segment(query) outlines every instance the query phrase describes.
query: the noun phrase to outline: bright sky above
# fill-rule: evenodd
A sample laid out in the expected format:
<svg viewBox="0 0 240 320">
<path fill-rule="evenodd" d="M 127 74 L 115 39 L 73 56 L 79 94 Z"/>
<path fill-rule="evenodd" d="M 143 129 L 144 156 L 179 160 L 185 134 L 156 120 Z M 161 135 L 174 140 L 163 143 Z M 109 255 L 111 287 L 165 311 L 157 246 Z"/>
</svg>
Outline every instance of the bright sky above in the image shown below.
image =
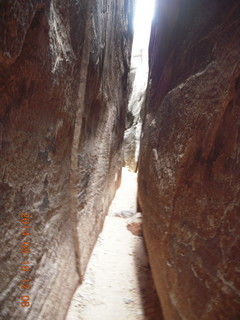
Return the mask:
<svg viewBox="0 0 240 320">
<path fill-rule="evenodd" d="M 138 68 L 144 72 L 148 71 L 148 47 L 150 35 L 151 25 L 152 19 L 154 14 L 155 4 L 155 0 L 136 0 L 136 3 L 134 19 L 134 31 L 133 52 L 132 50 L 133 56 L 142 51 L 142 59 Z"/>
<path fill-rule="evenodd" d="M 149 40 L 150 30 L 151 23 L 154 12 L 154 8 L 155 0 L 136 0 L 136 7 L 135 11 L 134 22 L 135 44 L 138 47 L 144 47 Z"/>
</svg>

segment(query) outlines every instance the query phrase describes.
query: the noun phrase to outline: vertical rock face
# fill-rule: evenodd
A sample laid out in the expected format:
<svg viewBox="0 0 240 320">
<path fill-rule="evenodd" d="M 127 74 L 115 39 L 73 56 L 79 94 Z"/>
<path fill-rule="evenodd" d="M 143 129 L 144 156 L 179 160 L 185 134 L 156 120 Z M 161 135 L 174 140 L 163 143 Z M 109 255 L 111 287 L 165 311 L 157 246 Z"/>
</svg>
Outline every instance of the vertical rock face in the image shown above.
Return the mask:
<svg viewBox="0 0 240 320">
<path fill-rule="evenodd" d="M 120 169 L 122 161 L 122 145 L 127 98 L 126 91 L 132 38 L 130 22 L 132 11 L 132 0 L 118 1 L 110 0 L 62 1 L 58 0 L 34 1 L 0 1 L 0 151 L 0 197 L 1 241 L 0 264 L 1 274 L 0 319 L 64 319 L 72 293 L 84 273 L 88 259 L 100 230 L 111 199 L 119 182 Z M 21 212 L 31 213 L 29 235 L 22 236 Z M 21 242 L 30 242 L 30 254 L 21 254 Z M 29 295 L 31 304 L 29 308 L 20 305 L 22 295 Z M 29 279 L 31 287 L 26 294 L 21 286 L 22 279 Z M 21 271 L 20 265 L 28 259 L 31 271 Z"/>
<path fill-rule="evenodd" d="M 150 75 L 145 112 L 143 135 L 141 142 L 139 177 L 139 200 L 143 213 L 144 232 L 156 285 L 166 320 L 184 319 L 189 320 L 213 320 L 217 319 L 236 320 L 240 319 L 240 261 L 239 257 L 240 239 L 240 88 L 240 1 L 196 1 L 172 0 L 157 2 L 157 12 L 153 26 L 150 44 Z"/>
</svg>

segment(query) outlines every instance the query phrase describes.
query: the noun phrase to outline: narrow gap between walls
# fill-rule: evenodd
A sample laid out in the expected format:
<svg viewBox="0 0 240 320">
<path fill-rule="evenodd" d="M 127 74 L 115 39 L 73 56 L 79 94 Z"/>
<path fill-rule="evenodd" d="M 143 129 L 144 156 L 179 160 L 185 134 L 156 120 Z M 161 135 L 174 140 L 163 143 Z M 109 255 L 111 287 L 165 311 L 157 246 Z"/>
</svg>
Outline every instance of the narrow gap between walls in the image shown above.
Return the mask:
<svg viewBox="0 0 240 320">
<path fill-rule="evenodd" d="M 128 168 L 130 171 L 137 172 L 141 132 L 142 128 L 142 110 L 144 106 L 146 92 L 148 80 L 149 68 L 148 59 L 149 55 L 148 51 L 152 21 L 154 14 L 155 0 L 136 0 L 135 4 L 134 25 L 134 33 L 131 63 L 131 69 L 129 77 L 129 89 L 130 93 L 126 116 L 126 121 L 124 139 L 124 166 Z"/>
</svg>

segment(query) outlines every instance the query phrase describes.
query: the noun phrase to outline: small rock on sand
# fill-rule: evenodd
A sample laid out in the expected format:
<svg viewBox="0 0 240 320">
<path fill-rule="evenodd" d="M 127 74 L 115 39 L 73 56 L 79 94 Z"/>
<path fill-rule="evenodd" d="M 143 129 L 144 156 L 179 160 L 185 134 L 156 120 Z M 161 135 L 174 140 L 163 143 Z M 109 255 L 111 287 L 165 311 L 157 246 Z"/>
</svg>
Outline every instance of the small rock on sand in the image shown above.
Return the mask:
<svg viewBox="0 0 240 320">
<path fill-rule="evenodd" d="M 139 236 L 143 236 L 142 225 L 142 214 L 139 212 L 135 214 L 132 217 L 127 220 L 127 229 L 134 235 Z"/>
</svg>

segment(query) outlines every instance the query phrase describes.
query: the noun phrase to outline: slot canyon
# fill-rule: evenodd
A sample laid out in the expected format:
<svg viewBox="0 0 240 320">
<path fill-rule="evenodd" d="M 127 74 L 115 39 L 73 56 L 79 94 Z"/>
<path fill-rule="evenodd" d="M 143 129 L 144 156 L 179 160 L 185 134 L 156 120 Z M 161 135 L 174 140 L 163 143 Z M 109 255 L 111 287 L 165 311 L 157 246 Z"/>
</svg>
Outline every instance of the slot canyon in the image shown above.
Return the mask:
<svg viewBox="0 0 240 320">
<path fill-rule="evenodd" d="M 240 320 L 240 0 L 156 0 L 148 50 L 149 74 L 143 91 L 134 91 L 135 70 L 131 63 L 134 32 L 133 23 L 135 0 L 0 0 L 0 231 L 1 239 L 0 262 L 0 320 L 139 320 Z M 68 313 L 75 292 L 84 282 L 89 262 L 95 255 L 99 239 L 107 244 L 113 239 L 102 235 L 105 220 L 109 222 L 108 229 L 117 235 L 116 220 L 123 226 L 122 237 L 112 244 L 116 249 L 114 260 L 117 266 L 121 248 L 129 248 L 133 242 L 145 248 L 148 258 L 147 268 L 151 274 L 147 279 L 151 292 L 144 293 L 155 301 L 151 316 L 137 311 L 131 318 L 118 311 L 111 317 L 105 314 L 72 318 Z M 137 191 L 131 199 L 142 216 L 142 235 L 132 235 L 125 225 L 125 219 L 108 216 L 110 206 L 120 187 L 124 165 L 137 174 Z M 130 182 L 125 182 L 122 203 L 130 194 Z M 131 307 L 132 300 L 125 296 L 125 305 Z M 115 269 L 116 276 L 121 283 L 121 276 Z M 111 298 L 105 310 L 111 309 Z M 100 254 L 101 263 L 106 255 Z"/>
</svg>

